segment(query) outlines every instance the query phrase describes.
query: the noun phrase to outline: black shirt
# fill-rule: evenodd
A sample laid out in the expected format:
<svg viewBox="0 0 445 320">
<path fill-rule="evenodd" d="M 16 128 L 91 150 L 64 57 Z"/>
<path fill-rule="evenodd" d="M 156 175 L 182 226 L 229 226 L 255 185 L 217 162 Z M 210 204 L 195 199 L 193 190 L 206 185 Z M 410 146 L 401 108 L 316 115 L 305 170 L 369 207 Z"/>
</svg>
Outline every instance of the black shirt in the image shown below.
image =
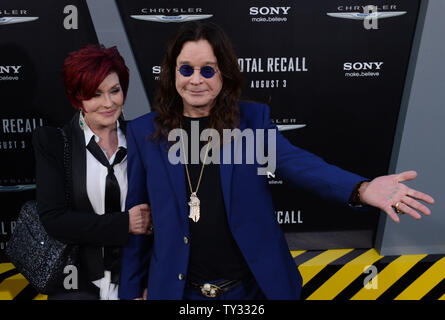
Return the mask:
<svg viewBox="0 0 445 320">
<path fill-rule="evenodd" d="M 189 219 L 190 231 L 190 244 L 191 248 L 187 278 L 194 282 L 198 282 L 225 279 L 242 279 L 249 271 L 248 267 L 242 254 L 233 237 L 228 224 L 226 210 L 222 190 L 219 164 L 212 164 L 205 165 L 197 195 L 200 201 L 200 218 L 196 223 Z M 188 166 L 192 189 L 196 190 L 203 162 L 199 158 L 199 163 L 193 164 L 190 157 L 191 147 L 191 139 L 196 137 L 191 137 L 191 121 L 199 122 L 199 134 L 209 126 L 210 117 L 196 118 L 191 118 L 183 116 L 183 129 L 188 133 L 188 147 L 186 153 Z M 187 202 L 191 194 L 186 172 Z M 206 147 L 206 141 L 200 141 L 199 150 Z"/>
</svg>

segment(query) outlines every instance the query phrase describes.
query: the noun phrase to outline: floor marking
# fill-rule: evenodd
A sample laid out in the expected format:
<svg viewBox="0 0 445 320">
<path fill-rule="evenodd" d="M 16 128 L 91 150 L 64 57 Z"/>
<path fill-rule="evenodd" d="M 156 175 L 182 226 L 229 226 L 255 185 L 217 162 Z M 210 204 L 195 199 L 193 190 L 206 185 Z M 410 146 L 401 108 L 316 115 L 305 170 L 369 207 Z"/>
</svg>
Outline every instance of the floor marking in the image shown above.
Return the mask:
<svg viewBox="0 0 445 320">
<path fill-rule="evenodd" d="M 348 253 L 354 250 L 352 249 L 339 249 L 337 250 L 328 250 L 300 265 L 298 268 L 303 278 L 303 286 L 307 283 L 317 274 L 329 264 L 334 261 Z"/>
<path fill-rule="evenodd" d="M 306 300 L 330 300 L 334 298 L 345 288 L 353 281 L 363 273 L 366 266 L 371 265 L 383 257 L 378 254 L 375 249 L 370 249 L 361 255 L 345 265 L 325 282 L 314 292 Z"/>
<path fill-rule="evenodd" d="M 304 253 L 305 252 L 307 251 L 305 250 L 301 250 L 299 251 L 290 251 L 291 254 L 293 258 L 294 258 Z"/>
<path fill-rule="evenodd" d="M 419 277 L 408 287 L 393 300 L 419 300 L 445 278 L 445 257 L 435 263 L 425 272 Z"/>
<path fill-rule="evenodd" d="M 17 274 L 15 275 L 10 277 L 6 279 L 0 283 L 0 300 L 10 300 L 12 299 L 22 291 L 29 283 L 21 274 Z"/>
<path fill-rule="evenodd" d="M 375 300 L 396 282 L 400 278 L 418 262 L 427 255 L 404 255 L 406 256 L 401 256 L 388 265 L 382 270 L 377 270 L 378 273 L 376 281 L 377 289 L 372 289 L 374 288 L 367 289 L 364 287 L 355 295 L 350 300 Z"/>
</svg>

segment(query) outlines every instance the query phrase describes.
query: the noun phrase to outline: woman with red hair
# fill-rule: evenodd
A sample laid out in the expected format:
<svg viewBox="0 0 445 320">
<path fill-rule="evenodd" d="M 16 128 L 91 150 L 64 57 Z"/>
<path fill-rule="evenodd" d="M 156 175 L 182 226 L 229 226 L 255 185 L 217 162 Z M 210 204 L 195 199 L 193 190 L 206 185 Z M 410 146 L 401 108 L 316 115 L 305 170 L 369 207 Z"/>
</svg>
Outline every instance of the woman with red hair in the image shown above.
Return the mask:
<svg viewBox="0 0 445 320">
<path fill-rule="evenodd" d="M 68 139 L 70 152 L 68 159 L 64 155 L 64 141 L 59 129 L 51 127 L 41 127 L 33 134 L 33 143 L 36 159 L 37 203 L 41 222 L 50 236 L 64 243 L 78 245 L 80 249 L 77 270 L 77 276 L 72 279 L 75 283 L 62 283 L 49 294 L 48 299 L 117 299 L 121 260 L 121 248 L 126 245 L 129 233 L 138 235 L 150 233 L 151 218 L 148 204 L 142 204 L 125 211 L 125 202 L 127 191 L 127 175 L 125 122 L 122 116 L 122 109 L 127 92 L 129 81 L 129 73 L 124 61 L 115 47 L 107 48 L 101 45 L 89 45 L 77 51 L 70 53 L 64 61 L 63 76 L 66 94 L 73 107 L 79 111 L 63 129 Z M 66 184 L 66 167 L 71 171 L 70 178 Z M 66 197 L 66 189 L 70 193 L 69 203 Z"/>
</svg>

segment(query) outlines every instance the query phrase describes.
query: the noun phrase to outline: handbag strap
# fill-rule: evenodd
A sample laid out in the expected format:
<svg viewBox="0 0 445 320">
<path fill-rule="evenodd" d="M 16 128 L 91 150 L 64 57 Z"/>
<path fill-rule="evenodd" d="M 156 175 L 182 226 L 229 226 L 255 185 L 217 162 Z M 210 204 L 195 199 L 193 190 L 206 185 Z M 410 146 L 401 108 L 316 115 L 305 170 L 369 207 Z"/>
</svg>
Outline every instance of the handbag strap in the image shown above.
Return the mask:
<svg viewBox="0 0 445 320">
<path fill-rule="evenodd" d="M 71 184 L 71 160 L 70 147 L 69 143 L 68 138 L 63 128 L 58 128 L 61 135 L 63 139 L 64 147 L 64 155 L 63 159 L 65 172 L 65 196 L 67 204 L 70 205 L 71 203 L 71 194 L 70 190 Z"/>
</svg>

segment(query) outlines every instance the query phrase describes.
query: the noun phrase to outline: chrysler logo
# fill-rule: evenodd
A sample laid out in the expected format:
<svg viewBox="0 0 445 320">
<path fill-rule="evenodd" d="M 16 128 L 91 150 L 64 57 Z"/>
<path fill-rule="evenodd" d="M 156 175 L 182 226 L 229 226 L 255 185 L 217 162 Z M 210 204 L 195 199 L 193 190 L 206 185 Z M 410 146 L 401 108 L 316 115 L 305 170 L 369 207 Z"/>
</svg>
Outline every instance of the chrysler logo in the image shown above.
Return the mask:
<svg viewBox="0 0 445 320">
<path fill-rule="evenodd" d="M 193 15 L 175 15 L 171 16 L 161 15 L 131 15 L 131 18 L 139 20 L 150 21 L 154 22 L 169 23 L 173 22 L 177 23 L 182 22 L 198 20 L 207 19 L 213 16 L 214 15 L 208 14 L 197 14 Z"/>
<path fill-rule="evenodd" d="M 27 22 L 34 21 L 38 19 L 40 17 L 0 17 L 0 25 L 11 24 Z"/>
<path fill-rule="evenodd" d="M 4 186 L 0 185 L 0 192 L 17 192 L 31 190 L 36 189 L 36 184 L 24 184 L 26 185 L 22 185 Z"/>
<path fill-rule="evenodd" d="M 297 124 L 295 125 L 277 125 L 278 130 L 281 131 L 285 131 L 298 129 L 303 128 L 307 125 L 303 124 Z"/>
<path fill-rule="evenodd" d="M 373 18 L 377 19 L 388 18 L 392 17 L 399 16 L 406 14 L 406 11 L 395 11 L 393 12 L 374 12 L 370 13 L 350 12 L 345 12 L 327 13 L 327 15 L 333 17 L 346 19 L 361 20 Z"/>
</svg>

